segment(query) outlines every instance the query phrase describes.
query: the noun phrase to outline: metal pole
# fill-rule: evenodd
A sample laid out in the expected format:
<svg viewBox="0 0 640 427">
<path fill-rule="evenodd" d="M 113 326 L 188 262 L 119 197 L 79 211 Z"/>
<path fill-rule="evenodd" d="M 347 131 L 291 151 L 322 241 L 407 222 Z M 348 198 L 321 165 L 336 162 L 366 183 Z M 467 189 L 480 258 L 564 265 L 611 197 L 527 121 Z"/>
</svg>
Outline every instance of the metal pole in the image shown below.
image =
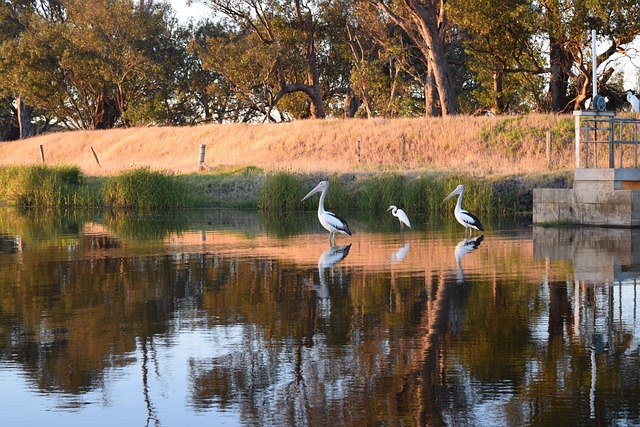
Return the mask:
<svg viewBox="0 0 640 427">
<path fill-rule="evenodd" d="M 575 115 L 574 135 L 575 143 L 575 168 L 580 168 L 580 152 L 581 148 L 580 139 L 580 115 Z M 588 157 L 585 161 L 587 164 L 586 166 L 588 167 Z M 588 156 L 588 153 L 585 154 Z"/>
<path fill-rule="evenodd" d="M 592 28 L 592 94 L 593 92 L 592 98 L 592 102 L 594 102 L 598 92 L 597 89 L 597 65 L 596 42 L 596 30 Z M 593 109 L 597 111 L 594 104 Z"/>
</svg>

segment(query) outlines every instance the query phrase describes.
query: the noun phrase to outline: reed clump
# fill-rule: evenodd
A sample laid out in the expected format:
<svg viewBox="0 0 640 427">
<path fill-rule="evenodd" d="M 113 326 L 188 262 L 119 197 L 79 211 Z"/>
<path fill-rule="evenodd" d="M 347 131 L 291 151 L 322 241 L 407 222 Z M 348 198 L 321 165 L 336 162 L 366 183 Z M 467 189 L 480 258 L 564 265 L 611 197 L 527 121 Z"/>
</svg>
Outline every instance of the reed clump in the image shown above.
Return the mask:
<svg viewBox="0 0 640 427">
<path fill-rule="evenodd" d="M 75 166 L 67 165 L 50 166 L 44 165 L 33 165 L 29 166 L 9 166 L 0 168 L 0 180 L 3 184 L 0 190 L 0 200 L 7 204 L 26 207 L 69 208 L 95 206 L 99 203 L 97 195 L 79 168 Z"/>
<path fill-rule="evenodd" d="M 140 210 L 144 211 L 165 210 L 174 208 L 183 207 L 186 195 L 186 189 L 182 182 L 169 172 L 153 171 L 148 168 L 136 168 L 107 179 L 103 185 L 102 196 L 104 206 L 110 208 L 120 208 Z"/>
<path fill-rule="evenodd" d="M 302 198 L 304 197 L 305 193 L 304 181 L 300 175 L 284 172 L 277 172 L 267 176 L 264 184 L 260 193 L 258 206 L 261 210 L 274 212 L 277 211 L 288 211 L 301 210 L 303 206 Z"/>
</svg>

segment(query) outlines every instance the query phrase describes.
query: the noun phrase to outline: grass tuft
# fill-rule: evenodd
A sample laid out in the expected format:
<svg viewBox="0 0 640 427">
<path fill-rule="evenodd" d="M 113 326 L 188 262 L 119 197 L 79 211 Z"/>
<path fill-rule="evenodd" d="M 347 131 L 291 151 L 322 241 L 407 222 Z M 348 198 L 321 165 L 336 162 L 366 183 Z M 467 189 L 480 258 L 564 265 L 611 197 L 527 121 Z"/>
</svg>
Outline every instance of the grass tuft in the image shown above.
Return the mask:
<svg viewBox="0 0 640 427">
<path fill-rule="evenodd" d="M 173 175 L 165 172 L 152 171 L 147 168 L 137 168 L 107 179 L 102 190 L 104 206 L 111 208 L 123 208 L 144 211 L 161 211 L 184 206 L 186 189 L 182 182 Z"/>
<path fill-rule="evenodd" d="M 27 207 L 44 207 L 51 208 L 74 207 L 89 207 L 96 206 L 98 202 L 97 194 L 91 187 L 78 167 L 67 165 L 54 166 L 40 165 L 30 166 L 11 166 L 0 168 L 0 179 L 3 184 L 0 194 L 0 200 L 9 205 Z"/>
</svg>

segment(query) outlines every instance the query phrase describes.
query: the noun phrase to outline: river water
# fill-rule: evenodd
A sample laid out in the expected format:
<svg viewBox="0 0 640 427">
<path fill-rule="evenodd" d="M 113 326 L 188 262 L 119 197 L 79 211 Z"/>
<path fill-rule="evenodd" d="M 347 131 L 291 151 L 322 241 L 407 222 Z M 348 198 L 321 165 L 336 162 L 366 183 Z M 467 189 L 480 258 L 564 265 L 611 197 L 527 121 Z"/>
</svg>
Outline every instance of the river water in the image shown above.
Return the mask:
<svg viewBox="0 0 640 427">
<path fill-rule="evenodd" d="M 274 217 L 233 210 L 182 212 L 170 217 L 144 217 L 86 212 L 48 213 L 0 209 L 0 417 L 2 425 L 93 426 L 206 426 L 415 426 L 640 425 L 640 330 L 637 317 L 640 230 L 587 228 L 545 228 L 497 220 L 489 221 L 484 234 L 465 239 L 463 230 L 451 217 L 436 221 L 411 217 L 414 228 L 400 233 L 397 221 L 388 214 L 375 219 L 347 214 L 354 236 L 338 235 L 332 248 L 313 211 Z"/>
</svg>

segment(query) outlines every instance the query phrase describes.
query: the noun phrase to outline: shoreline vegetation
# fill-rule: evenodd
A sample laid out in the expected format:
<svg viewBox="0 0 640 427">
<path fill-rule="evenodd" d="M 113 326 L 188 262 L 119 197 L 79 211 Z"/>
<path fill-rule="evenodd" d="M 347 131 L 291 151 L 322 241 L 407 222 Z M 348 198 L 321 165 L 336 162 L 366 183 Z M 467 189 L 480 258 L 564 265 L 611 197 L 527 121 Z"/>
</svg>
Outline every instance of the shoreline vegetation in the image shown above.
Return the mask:
<svg viewBox="0 0 640 427">
<path fill-rule="evenodd" d="M 106 131 L 73 131 L 54 133 L 25 140 L 0 143 L 0 205 L 72 208 L 132 209 L 146 211 L 164 211 L 180 208 L 240 208 L 276 212 L 316 209 L 317 201 L 301 202 L 302 197 L 323 178 L 330 182 L 326 205 L 337 210 L 356 209 L 375 212 L 394 204 L 410 211 L 429 214 L 447 212 L 452 208 L 441 201 L 459 182 L 467 185 L 464 207 L 479 214 L 531 213 L 532 207 L 532 189 L 538 187 L 568 188 L 573 177 L 573 117 L 553 115 L 529 115 L 501 117 L 471 117 L 465 116 L 430 119 L 321 120 L 259 125 L 222 124 L 183 128 L 173 127 L 115 129 Z M 205 162 L 199 165 L 199 153 L 202 143 L 206 148 Z"/>
</svg>

